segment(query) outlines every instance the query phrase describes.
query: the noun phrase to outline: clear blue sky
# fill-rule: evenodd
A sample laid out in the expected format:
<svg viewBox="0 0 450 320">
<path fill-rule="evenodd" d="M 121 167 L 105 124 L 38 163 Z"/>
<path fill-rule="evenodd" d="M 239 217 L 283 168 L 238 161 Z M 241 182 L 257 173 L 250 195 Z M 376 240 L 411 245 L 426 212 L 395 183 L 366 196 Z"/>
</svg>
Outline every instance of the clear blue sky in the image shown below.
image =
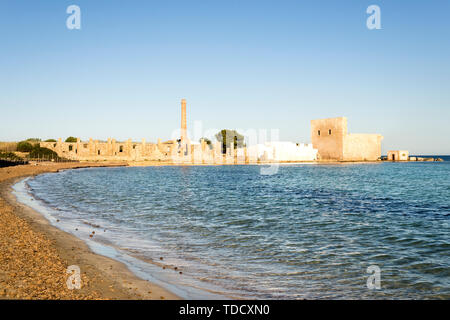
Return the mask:
<svg viewBox="0 0 450 320">
<path fill-rule="evenodd" d="M 188 127 L 196 120 L 202 120 L 205 128 L 280 129 L 281 140 L 310 142 L 310 119 L 340 116 L 348 116 L 349 130 L 356 133 L 379 133 L 384 135 L 383 153 L 390 149 L 407 149 L 414 154 L 450 154 L 450 1 L 362 0 L 330 1 L 192 1 L 86 1 L 39 1 L 1 0 L 0 5 L 0 141 L 12 141 L 31 137 L 50 138 L 79 136 L 83 139 L 114 137 L 121 140 L 128 139 L 155 141 L 160 137 L 166 140 L 180 123 L 180 99 L 186 97 L 188 104 Z M 380 5 L 382 30 L 368 30 L 366 26 L 366 8 L 372 4 Z M 81 7 L 81 30 L 67 30 L 66 25 L 66 9 L 71 3 Z"/>
</svg>

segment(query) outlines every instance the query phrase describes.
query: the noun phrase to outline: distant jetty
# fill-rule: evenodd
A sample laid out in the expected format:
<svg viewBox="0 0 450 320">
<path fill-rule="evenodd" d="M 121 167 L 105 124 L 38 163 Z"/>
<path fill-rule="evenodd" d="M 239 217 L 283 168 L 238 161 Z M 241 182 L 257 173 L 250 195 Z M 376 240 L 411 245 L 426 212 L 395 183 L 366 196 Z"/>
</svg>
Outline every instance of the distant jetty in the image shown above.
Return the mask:
<svg viewBox="0 0 450 320">
<path fill-rule="evenodd" d="M 428 158 L 420 157 L 411 157 L 410 156 L 409 161 L 435 161 L 442 162 L 445 161 L 441 158 L 430 158 L 426 157 Z"/>
<path fill-rule="evenodd" d="M 386 157 L 381 157 L 381 160 L 386 161 L 394 161 L 392 162 L 398 161 L 403 162 L 414 161 L 431 162 L 435 161 L 440 162 L 444 161 L 442 158 L 426 157 L 409 156 L 409 151 L 405 150 L 396 150 L 394 151 L 388 151 L 388 153 Z"/>
</svg>

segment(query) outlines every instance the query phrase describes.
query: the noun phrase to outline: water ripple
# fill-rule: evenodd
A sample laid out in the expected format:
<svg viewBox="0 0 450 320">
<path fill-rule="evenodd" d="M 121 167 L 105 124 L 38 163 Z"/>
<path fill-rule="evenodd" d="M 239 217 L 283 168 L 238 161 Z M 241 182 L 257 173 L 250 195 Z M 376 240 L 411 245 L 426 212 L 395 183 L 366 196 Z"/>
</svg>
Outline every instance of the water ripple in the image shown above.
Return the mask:
<svg viewBox="0 0 450 320">
<path fill-rule="evenodd" d="M 450 165 L 446 163 L 433 165 L 419 163 L 397 164 L 384 163 L 375 165 L 297 165 L 281 166 L 276 176 L 260 176 L 258 166 L 166 167 L 132 168 L 99 168 L 40 175 L 29 181 L 30 191 L 47 205 L 58 209 L 58 218 L 69 222 L 75 227 L 87 223 L 90 228 L 104 228 L 104 240 L 155 262 L 161 256 L 172 264 L 182 267 L 185 283 L 213 285 L 225 294 L 236 297 L 281 299 L 344 298 L 417 298 L 444 299 L 450 297 L 449 251 L 450 181 Z M 377 264 L 382 270 L 382 290 L 368 291 L 366 268 Z"/>
</svg>

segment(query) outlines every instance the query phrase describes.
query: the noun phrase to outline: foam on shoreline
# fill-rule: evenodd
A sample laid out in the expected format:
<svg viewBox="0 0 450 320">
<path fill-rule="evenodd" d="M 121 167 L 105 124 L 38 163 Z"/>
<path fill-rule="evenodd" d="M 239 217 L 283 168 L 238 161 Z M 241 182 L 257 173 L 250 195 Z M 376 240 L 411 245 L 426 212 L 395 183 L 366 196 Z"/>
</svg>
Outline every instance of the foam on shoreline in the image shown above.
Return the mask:
<svg viewBox="0 0 450 320">
<path fill-rule="evenodd" d="M 189 281 L 189 286 L 178 284 L 180 275 L 176 272 L 169 273 L 160 266 L 138 258 L 129 253 L 114 246 L 106 240 L 103 242 L 101 238 L 93 239 L 89 237 L 91 227 L 87 222 L 84 228 L 78 224 L 75 225 L 70 219 L 58 219 L 56 209 L 48 206 L 41 200 L 34 197 L 26 183 L 30 177 L 21 180 L 13 185 L 13 193 L 19 202 L 29 207 L 43 216 L 49 221 L 51 225 L 80 239 L 87 245 L 92 252 L 113 259 L 122 263 L 139 278 L 146 280 L 167 290 L 184 299 L 228 299 L 229 297 L 214 292 L 214 288 L 208 289 Z"/>
<path fill-rule="evenodd" d="M 124 166 L 124 163 L 48 163 L 0 168 L 0 213 L 1 211 L 0 228 L 4 231 L 0 236 L 0 241 L 3 245 L 0 249 L 0 269 L 9 270 L 2 282 L 2 286 L 7 289 L 0 290 L 0 299 L 135 299 L 181 299 L 179 296 L 163 287 L 138 277 L 123 263 L 105 256 L 94 253 L 84 241 L 58 228 L 41 213 L 19 201 L 13 193 L 11 187 L 24 178 L 50 172 L 57 172 L 61 170 L 94 167 Z M 66 268 L 70 265 L 78 265 L 81 270 L 83 283 L 81 290 L 68 290 L 66 285 L 67 275 Z M 27 194 L 29 202 L 36 202 Z M 2 259 L 11 255 L 10 259 Z"/>
</svg>

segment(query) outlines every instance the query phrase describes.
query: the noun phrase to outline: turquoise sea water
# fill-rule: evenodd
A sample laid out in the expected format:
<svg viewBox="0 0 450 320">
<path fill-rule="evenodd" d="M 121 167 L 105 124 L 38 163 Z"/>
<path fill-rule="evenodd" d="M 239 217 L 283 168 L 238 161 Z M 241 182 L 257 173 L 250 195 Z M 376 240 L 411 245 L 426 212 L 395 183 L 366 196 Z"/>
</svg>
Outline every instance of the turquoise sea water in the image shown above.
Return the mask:
<svg viewBox="0 0 450 320">
<path fill-rule="evenodd" d="M 328 298 L 337 299 L 420 298 L 429 299 L 450 299 L 450 162 L 436 163 L 390 163 L 325 165 L 309 164 L 281 165 L 276 175 L 260 175 L 260 166 L 217 166 L 118 168 L 92 168 L 41 175 L 26 181 L 27 189 L 37 200 L 41 211 L 45 210 L 53 223 L 85 240 L 112 248 L 116 257 L 133 257 L 124 261 L 140 276 L 177 286 L 194 289 L 184 297 L 207 297 L 198 292 L 210 292 L 233 298 L 306 299 Z M 367 267 L 377 265 L 381 271 L 381 289 L 369 290 L 366 284 L 368 276 Z M 155 262 L 178 267 L 177 271 L 159 266 Z M 87 236 L 95 230 L 93 239 Z"/>
</svg>

